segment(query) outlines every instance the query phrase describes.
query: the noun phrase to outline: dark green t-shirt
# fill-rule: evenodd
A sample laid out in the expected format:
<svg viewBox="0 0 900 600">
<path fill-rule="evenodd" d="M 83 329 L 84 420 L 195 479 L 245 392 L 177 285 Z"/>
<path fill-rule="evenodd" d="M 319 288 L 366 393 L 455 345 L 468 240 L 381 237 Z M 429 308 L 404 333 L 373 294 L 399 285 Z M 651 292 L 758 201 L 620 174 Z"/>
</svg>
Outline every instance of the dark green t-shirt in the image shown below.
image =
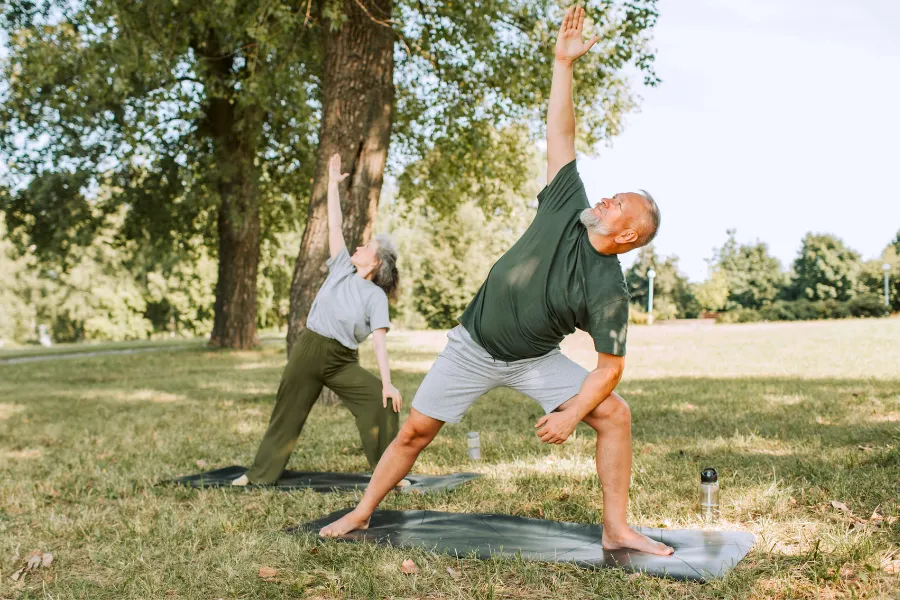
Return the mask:
<svg viewBox="0 0 900 600">
<path fill-rule="evenodd" d="M 497 360 L 511 361 L 541 356 L 558 347 L 563 338 L 577 329 L 587 331 L 593 338 L 597 352 L 624 356 L 630 300 L 618 256 L 600 254 L 590 243 L 586 228 L 580 221 L 580 213 L 589 205 L 583 184 L 573 160 L 561 169 L 550 184 L 538 196 L 539 206 L 535 219 L 520 239 L 494 265 L 478 293 L 460 318 L 460 322 L 476 342 Z"/>
</svg>

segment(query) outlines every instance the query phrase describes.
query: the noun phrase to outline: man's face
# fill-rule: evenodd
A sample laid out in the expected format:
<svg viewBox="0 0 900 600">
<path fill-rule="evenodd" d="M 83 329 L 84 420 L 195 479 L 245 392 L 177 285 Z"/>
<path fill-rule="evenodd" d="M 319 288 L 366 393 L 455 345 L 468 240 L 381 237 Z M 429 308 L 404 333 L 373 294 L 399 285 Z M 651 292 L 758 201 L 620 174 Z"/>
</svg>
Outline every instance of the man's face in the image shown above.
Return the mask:
<svg viewBox="0 0 900 600">
<path fill-rule="evenodd" d="M 604 198 L 591 209 L 591 213 L 596 217 L 603 229 L 607 231 L 609 235 L 617 235 L 626 229 L 633 228 L 640 220 L 643 211 L 647 209 L 647 200 L 641 195 L 634 193 L 619 193 L 610 198 Z"/>
</svg>

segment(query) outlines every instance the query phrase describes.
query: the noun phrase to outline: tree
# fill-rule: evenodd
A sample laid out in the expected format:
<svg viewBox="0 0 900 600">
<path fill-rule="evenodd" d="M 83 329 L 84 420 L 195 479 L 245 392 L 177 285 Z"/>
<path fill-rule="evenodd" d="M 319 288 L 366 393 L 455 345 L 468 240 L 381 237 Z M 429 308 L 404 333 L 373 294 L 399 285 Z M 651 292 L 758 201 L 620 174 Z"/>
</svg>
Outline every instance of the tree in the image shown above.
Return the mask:
<svg viewBox="0 0 900 600">
<path fill-rule="evenodd" d="M 705 281 L 694 286 L 694 293 L 697 300 L 703 310 L 716 312 L 726 308 L 729 296 L 727 277 L 723 271 L 719 269 L 711 269 L 709 278 Z"/>
<path fill-rule="evenodd" d="M 364 5 L 356 0 L 341 0 L 342 27 L 322 30 L 325 53 L 323 100 L 318 159 L 304 237 L 294 273 L 288 339 L 289 347 L 302 329 L 312 301 L 324 277 L 325 235 L 326 160 L 335 151 L 348 159 L 349 185 L 345 192 L 345 237 L 352 246 L 369 234 L 376 209 L 389 142 L 394 141 L 391 154 L 398 178 L 401 199 L 420 199 L 443 215 L 451 214 L 455 205 L 474 200 L 488 217 L 509 188 L 520 192 L 527 178 L 520 167 L 533 140 L 540 135 L 551 72 L 553 41 L 561 12 L 556 2 L 497 0 L 473 3 L 412 0 L 382 0 Z M 596 2 L 591 10 L 602 49 L 591 54 L 579 75 L 575 102 L 580 114 L 579 145 L 586 149 L 618 133 L 622 117 L 635 103 L 622 68 L 632 63 L 651 86 L 656 83 L 647 34 L 656 19 L 655 0 Z"/>
<path fill-rule="evenodd" d="M 89 245 L 107 215 L 127 206 L 126 220 L 119 236 L 155 249 L 161 263 L 182 252 L 185 242 L 200 234 L 218 263 L 212 345 L 247 348 L 256 342 L 257 279 L 260 241 L 297 222 L 294 194 L 308 194 L 313 162 L 318 105 L 319 51 L 313 25 L 298 9 L 282 1 L 215 2 L 155 0 L 140 3 L 100 0 L 30 2 L 0 0 L 0 23 L 9 38 L 9 54 L 0 78 L 8 83 L 0 92 L 0 153 L 12 159 L 4 204 L 10 230 L 22 246 L 33 243 L 42 262 L 55 261 L 63 274 L 72 266 L 71 249 Z M 113 193 L 97 197 L 97 188 L 109 188 Z"/>
<path fill-rule="evenodd" d="M 808 233 L 804 238 L 798 255 L 793 264 L 793 276 L 791 284 L 791 291 L 794 298 L 804 298 L 810 300 L 827 300 L 832 299 L 840 301 L 851 299 L 854 295 L 861 266 L 859 254 L 846 246 L 840 239 L 832 235 Z"/>
<path fill-rule="evenodd" d="M 878 259 L 865 262 L 861 265 L 858 283 L 859 289 L 861 293 L 883 298 L 884 294 L 884 275 L 883 264 L 890 265 L 888 296 L 890 309 L 895 312 L 900 311 L 900 233 L 898 239 L 889 243 Z"/>
<path fill-rule="evenodd" d="M 724 278 L 724 285 L 728 291 L 728 304 L 745 308 L 758 309 L 776 299 L 787 283 L 787 279 L 778 260 L 770 254 L 767 245 L 758 241 L 753 244 L 739 244 L 736 239 L 736 230 L 727 230 L 728 239 L 722 247 L 713 251 L 713 258 L 709 261 L 712 272 L 720 272 Z"/>
<path fill-rule="evenodd" d="M 655 254 L 655 250 L 651 244 L 640 249 L 636 260 L 626 273 L 626 283 L 633 302 L 644 310 L 648 307 L 649 283 L 648 273 L 651 268 L 656 272 L 654 283 L 654 315 L 661 319 L 694 317 L 699 310 L 688 280 L 678 269 L 678 258 L 673 256 L 660 257 Z"/>
</svg>

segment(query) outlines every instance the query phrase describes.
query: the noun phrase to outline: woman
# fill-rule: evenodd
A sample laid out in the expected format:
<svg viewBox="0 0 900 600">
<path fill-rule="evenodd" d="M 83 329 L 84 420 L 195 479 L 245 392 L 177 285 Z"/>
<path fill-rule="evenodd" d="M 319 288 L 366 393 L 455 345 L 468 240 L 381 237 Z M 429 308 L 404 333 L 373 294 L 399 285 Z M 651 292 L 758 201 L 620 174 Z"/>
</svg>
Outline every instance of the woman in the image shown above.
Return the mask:
<svg viewBox="0 0 900 600">
<path fill-rule="evenodd" d="M 388 300 L 396 296 L 398 284 L 397 252 L 390 238 L 381 234 L 349 256 L 342 233 L 342 217 L 339 196 L 339 185 L 349 174 L 341 174 L 341 155 L 335 154 L 330 161 L 327 199 L 330 259 L 326 263 L 329 275 L 315 298 L 307 320 L 307 326 L 297 339 L 281 381 L 270 422 L 251 469 L 243 476 L 233 481 L 234 485 L 275 483 L 284 471 L 310 410 L 325 386 L 335 392 L 354 415 L 368 464 L 374 469 L 381 455 L 397 434 L 402 400 L 400 393 L 391 383 L 385 337 L 389 328 Z M 374 336 L 373 343 L 382 381 L 359 365 L 357 347 L 372 332 Z"/>
</svg>

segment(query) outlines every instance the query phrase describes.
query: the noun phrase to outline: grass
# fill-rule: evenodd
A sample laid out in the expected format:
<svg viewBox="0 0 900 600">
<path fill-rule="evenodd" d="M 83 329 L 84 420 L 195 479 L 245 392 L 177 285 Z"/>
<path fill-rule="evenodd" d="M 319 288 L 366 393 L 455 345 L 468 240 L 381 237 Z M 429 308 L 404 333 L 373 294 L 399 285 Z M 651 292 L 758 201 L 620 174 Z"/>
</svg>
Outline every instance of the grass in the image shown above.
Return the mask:
<svg viewBox="0 0 900 600">
<path fill-rule="evenodd" d="M 357 495 L 228 490 L 199 491 L 156 485 L 159 479 L 197 471 L 200 459 L 212 467 L 250 463 L 267 421 L 285 356 L 277 343 L 251 352 L 210 351 L 200 346 L 164 351 L 0 366 L 0 598 L 660 598 L 883 598 L 900 596 L 900 522 L 887 523 L 900 513 L 900 319 L 702 327 L 662 326 L 632 328 L 627 373 L 619 389 L 633 407 L 635 457 L 631 509 L 633 522 L 649 527 L 742 529 L 758 535 L 757 546 L 725 580 L 698 584 L 514 560 L 476 561 L 360 544 L 322 543 L 311 535 L 284 535 L 283 528 L 353 504 Z M 390 495 L 384 507 L 491 512 L 582 522 L 600 522 L 600 488 L 593 470 L 593 436 L 583 427 L 562 447 L 542 445 L 531 432 L 540 410 L 531 400 L 500 389 L 478 402 L 460 425 L 448 425 L 415 467 L 424 474 L 476 469 L 487 476 L 455 491 L 435 496 Z M 315 408 L 290 466 L 310 470 L 364 471 L 366 467 L 349 413 L 340 406 Z M 440 333 L 393 333 L 390 340 L 396 382 L 408 404 L 445 337 Z M 723 515 L 713 527 L 695 515 L 699 469 L 709 464 L 721 471 Z M 32 549 L 54 552 L 56 562 L 15 584 L 8 578 Z M 583 336 L 568 340 L 563 349 L 585 365 L 595 358 Z M 466 461 L 466 431 L 481 431 L 483 462 Z M 406 557 L 418 563 L 419 575 L 402 575 L 399 566 Z M 263 565 L 279 571 L 270 581 L 257 576 Z M 370 347 L 362 350 L 364 365 L 374 368 Z M 832 500 L 845 503 L 853 514 L 831 507 Z M 876 509 L 885 521 L 865 523 Z M 462 573 L 458 580 L 447 574 L 448 566 Z"/>
</svg>

